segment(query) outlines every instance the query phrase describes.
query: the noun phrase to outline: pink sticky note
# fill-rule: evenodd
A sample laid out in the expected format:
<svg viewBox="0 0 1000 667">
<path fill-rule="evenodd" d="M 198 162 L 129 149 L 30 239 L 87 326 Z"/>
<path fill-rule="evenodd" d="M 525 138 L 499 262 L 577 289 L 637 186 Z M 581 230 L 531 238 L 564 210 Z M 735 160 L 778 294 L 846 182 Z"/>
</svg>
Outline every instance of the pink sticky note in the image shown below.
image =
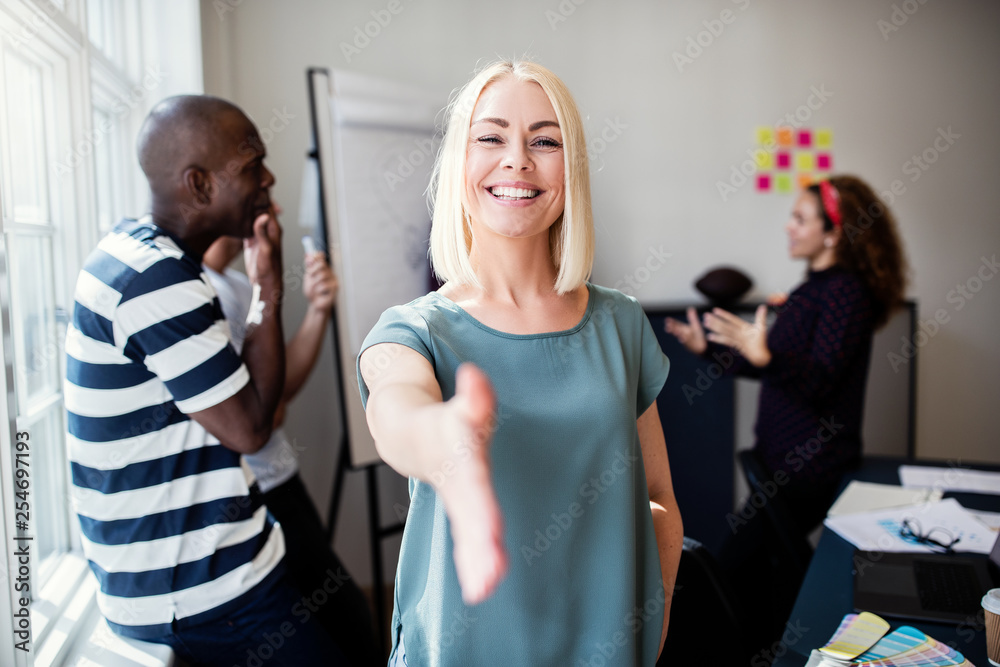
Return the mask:
<svg viewBox="0 0 1000 667">
<path fill-rule="evenodd" d="M 791 164 L 791 157 L 790 152 L 782 151 L 777 153 L 776 157 L 777 159 L 777 167 L 780 169 L 786 169 L 790 168 Z"/>
<path fill-rule="evenodd" d="M 832 158 L 831 154 L 827 153 L 817 153 L 817 169 L 825 171 L 832 169 Z"/>
<path fill-rule="evenodd" d="M 798 145 L 801 147 L 807 147 L 811 146 L 812 142 L 812 136 L 810 130 L 800 130 L 798 133 Z"/>
<path fill-rule="evenodd" d="M 769 191 L 771 186 L 771 180 L 770 175 L 763 174 L 757 176 L 757 190 L 764 192 Z"/>
</svg>

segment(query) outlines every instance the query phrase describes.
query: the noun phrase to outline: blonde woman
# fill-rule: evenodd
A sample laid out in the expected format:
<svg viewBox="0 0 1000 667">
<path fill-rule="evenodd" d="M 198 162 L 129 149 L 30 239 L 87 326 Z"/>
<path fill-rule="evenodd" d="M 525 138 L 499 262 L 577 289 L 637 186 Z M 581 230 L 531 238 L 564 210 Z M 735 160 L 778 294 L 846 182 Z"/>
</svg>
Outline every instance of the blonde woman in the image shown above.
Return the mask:
<svg viewBox="0 0 1000 667">
<path fill-rule="evenodd" d="M 432 181 L 431 259 L 444 287 L 403 306 L 386 311 L 363 345 L 357 368 L 369 424 L 383 460 L 410 479 L 411 506 L 400 554 L 392 627 L 393 665 L 568 665 L 587 664 L 653 665 L 662 647 L 683 535 L 655 401 L 669 366 L 637 301 L 589 283 L 594 241 L 585 140 L 579 113 L 565 85 L 546 68 L 527 62 L 499 62 L 480 71 L 454 98 Z"/>
</svg>

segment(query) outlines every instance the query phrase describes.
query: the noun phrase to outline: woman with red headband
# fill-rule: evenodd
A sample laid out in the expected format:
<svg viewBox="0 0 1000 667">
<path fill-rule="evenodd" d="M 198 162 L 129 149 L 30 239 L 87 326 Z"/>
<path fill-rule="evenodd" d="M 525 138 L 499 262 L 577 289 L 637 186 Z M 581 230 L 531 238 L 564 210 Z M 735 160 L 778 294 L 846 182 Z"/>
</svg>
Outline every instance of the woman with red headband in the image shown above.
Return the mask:
<svg viewBox="0 0 1000 667">
<path fill-rule="evenodd" d="M 824 518 L 844 471 L 860 462 L 862 417 L 873 333 L 886 322 L 904 298 L 906 263 L 892 214 L 868 185 L 854 176 L 836 176 L 806 188 L 795 203 L 787 228 L 790 256 L 807 262 L 807 280 L 778 305 L 778 317 L 769 331 L 766 322 L 767 306 L 759 307 L 753 324 L 719 308 L 704 315 L 704 329 L 691 308 L 686 323 L 668 319 L 667 330 L 692 352 L 710 356 L 713 344 L 732 347 L 739 354 L 731 372 L 762 379 L 756 426 L 756 450 L 772 478 L 789 479 L 780 489 L 803 536 Z"/>
<path fill-rule="evenodd" d="M 686 323 L 668 319 L 666 329 L 691 351 L 709 358 L 729 346 L 736 359 L 729 372 L 761 379 L 754 448 L 765 468 L 772 488 L 783 501 L 802 540 L 823 519 L 835 496 L 842 474 L 860 461 L 863 407 L 874 330 L 885 324 L 904 297 L 906 263 L 892 214 L 867 184 L 852 176 L 838 176 L 807 187 L 797 199 L 786 227 L 790 257 L 807 262 L 807 280 L 776 305 L 779 316 L 768 330 L 766 305 L 758 308 L 753 324 L 717 307 L 704 315 L 704 328 L 691 308 Z M 772 556 L 774 540 L 763 511 L 747 505 L 728 522 L 732 533 L 719 558 L 746 602 L 755 609 L 752 633 L 766 643 L 781 633 L 800 582 Z"/>
</svg>

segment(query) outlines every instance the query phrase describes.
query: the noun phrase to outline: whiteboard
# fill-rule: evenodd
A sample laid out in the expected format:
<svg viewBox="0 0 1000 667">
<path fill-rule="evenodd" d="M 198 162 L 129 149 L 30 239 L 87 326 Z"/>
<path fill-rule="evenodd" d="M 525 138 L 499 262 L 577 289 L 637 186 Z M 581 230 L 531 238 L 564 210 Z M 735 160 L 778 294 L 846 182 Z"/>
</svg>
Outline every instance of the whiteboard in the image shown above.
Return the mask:
<svg viewBox="0 0 1000 667">
<path fill-rule="evenodd" d="M 326 213 L 326 233 L 332 265 L 339 278 L 340 288 L 336 309 L 340 349 L 341 384 L 346 412 L 343 416 L 348 433 L 352 466 L 360 467 L 380 461 L 365 420 L 356 378 L 356 360 L 365 337 L 386 308 L 406 303 L 428 292 L 431 273 L 427 255 L 430 221 L 426 192 L 440 139 L 435 130 L 435 120 L 447 101 L 411 86 L 342 70 L 310 70 L 317 153 L 322 179 L 322 199 Z"/>
</svg>

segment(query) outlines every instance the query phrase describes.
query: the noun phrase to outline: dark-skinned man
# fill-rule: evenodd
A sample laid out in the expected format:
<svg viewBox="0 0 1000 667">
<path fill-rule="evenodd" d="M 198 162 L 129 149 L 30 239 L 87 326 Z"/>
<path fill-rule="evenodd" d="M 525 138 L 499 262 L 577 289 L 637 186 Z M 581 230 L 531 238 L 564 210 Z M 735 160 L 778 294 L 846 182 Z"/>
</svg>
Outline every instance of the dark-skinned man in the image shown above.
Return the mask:
<svg viewBox="0 0 1000 667">
<path fill-rule="evenodd" d="M 240 454 L 257 452 L 268 440 L 285 379 L 285 355 L 279 308 L 282 286 L 280 231 L 268 194 L 275 178 L 263 163 L 266 152 L 254 125 L 235 105 L 208 96 L 179 96 L 158 103 L 145 120 L 138 141 L 139 160 L 151 192 L 151 216 L 118 224 L 89 256 L 77 282 L 73 319 L 67 335 L 66 405 L 74 503 L 81 525 L 84 551 L 100 583 L 99 606 L 115 633 L 168 645 L 192 665 L 347 665 L 336 645 L 312 617 L 294 612 L 301 599 L 284 570 L 284 535 L 260 501 L 251 497 L 240 463 Z M 241 356 L 234 352 L 216 294 L 203 274 L 200 263 L 207 247 L 223 234 L 248 239 L 248 272 L 258 294 Z"/>
</svg>

